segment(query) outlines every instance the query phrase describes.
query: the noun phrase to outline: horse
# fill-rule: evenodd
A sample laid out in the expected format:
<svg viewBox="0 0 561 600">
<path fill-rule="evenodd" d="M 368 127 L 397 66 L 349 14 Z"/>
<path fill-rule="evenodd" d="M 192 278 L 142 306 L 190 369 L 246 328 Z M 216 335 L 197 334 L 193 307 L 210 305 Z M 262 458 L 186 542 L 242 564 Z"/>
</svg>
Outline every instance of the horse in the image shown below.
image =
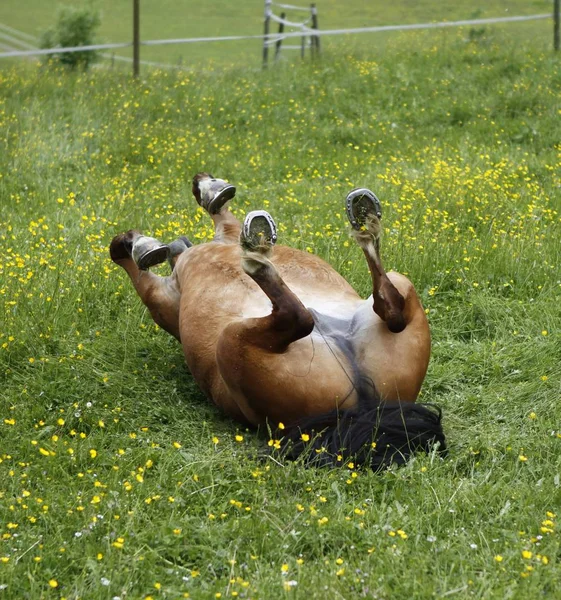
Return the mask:
<svg viewBox="0 0 561 600">
<path fill-rule="evenodd" d="M 426 313 L 411 281 L 401 273 L 385 272 L 380 255 L 382 209 L 378 197 L 368 188 L 355 188 L 345 198 L 345 211 L 351 225 L 351 235 L 362 250 L 372 279 L 372 295 L 364 300 L 338 272 L 318 256 L 287 246 L 277 245 L 276 223 L 268 212 L 260 210 L 249 212 L 242 224 L 229 209 L 236 187 L 203 171 L 192 178 L 192 195 L 214 222 L 214 240 L 194 245 L 185 236 L 167 244 L 134 230 L 115 236 L 110 245 L 110 258 L 124 269 L 156 324 L 180 341 L 188 368 L 206 397 L 232 419 L 246 426 L 270 429 L 290 459 L 303 455 L 309 464 L 339 464 L 345 456 L 376 469 L 405 461 L 415 452 L 446 451 L 440 409 L 416 402 L 429 364 L 431 341 Z M 167 260 L 172 268 L 170 276 L 160 276 L 148 269 Z"/>
</svg>

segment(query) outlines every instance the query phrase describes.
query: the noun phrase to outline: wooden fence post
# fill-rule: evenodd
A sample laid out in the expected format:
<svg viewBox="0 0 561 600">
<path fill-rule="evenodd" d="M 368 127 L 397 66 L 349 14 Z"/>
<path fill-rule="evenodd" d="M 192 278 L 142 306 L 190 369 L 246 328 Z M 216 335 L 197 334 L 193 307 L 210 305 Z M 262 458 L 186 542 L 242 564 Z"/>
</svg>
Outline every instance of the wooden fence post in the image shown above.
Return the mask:
<svg viewBox="0 0 561 600">
<path fill-rule="evenodd" d="M 139 12 L 139 0 L 133 0 L 133 73 L 134 77 L 138 77 L 139 73 L 139 68 L 140 44 L 139 23 L 140 25 Z"/>
<path fill-rule="evenodd" d="M 560 0 L 554 0 L 554 16 L 553 14 L 554 20 L 554 50 L 558 51 L 560 47 Z"/>
<path fill-rule="evenodd" d="M 282 40 L 281 34 L 283 33 L 284 29 L 284 22 L 280 22 L 279 24 L 278 35 L 279 33 L 279 38 L 276 43 L 275 48 L 275 61 L 277 61 L 279 57 L 281 48 Z M 284 21 L 286 14 L 285 12 L 281 12 L 280 18 Z"/>
<path fill-rule="evenodd" d="M 264 29 L 263 52 L 263 63 L 262 65 L 264 69 L 268 67 L 268 48 L 269 34 L 270 16 L 272 0 L 265 0 L 264 23 Z"/>
<path fill-rule="evenodd" d="M 311 42 L 312 42 L 312 56 L 319 56 L 320 50 L 320 40 L 318 35 L 313 35 Z M 317 9 L 315 3 L 310 4 L 311 9 L 312 25 L 312 29 L 318 30 L 318 24 Z"/>
</svg>

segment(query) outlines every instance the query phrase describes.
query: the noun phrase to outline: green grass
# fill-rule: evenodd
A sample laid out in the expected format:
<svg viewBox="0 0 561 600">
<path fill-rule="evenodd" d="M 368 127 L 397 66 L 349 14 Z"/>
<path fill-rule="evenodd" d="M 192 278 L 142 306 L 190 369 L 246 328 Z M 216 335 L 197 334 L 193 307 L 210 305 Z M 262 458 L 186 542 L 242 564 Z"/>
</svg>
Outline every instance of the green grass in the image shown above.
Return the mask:
<svg viewBox="0 0 561 600">
<path fill-rule="evenodd" d="M 322 62 L 259 72 L 241 68 L 190 74 L 149 73 L 137 83 L 118 72 L 67 73 L 30 64 L 0 71 L 0 579 L 4 598 L 218 598 L 434 598 L 559 598 L 561 572 L 558 524 L 561 499 L 560 316 L 561 69 L 545 38 L 525 42 L 493 29 L 473 44 L 466 30 L 439 36 L 416 34 L 391 37 L 382 55 L 365 50 L 324 55 Z M 449 458 L 418 457 L 405 467 L 376 475 L 355 469 L 315 470 L 258 458 L 265 440 L 222 417 L 202 396 L 183 363 L 180 346 L 154 326 L 122 271 L 110 262 L 107 249 L 112 236 L 134 226 L 167 240 L 184 233 L 201 242 L 212 236 L 209 220 L 189 197 L 189 178 L 203 168 L 238 184 L 237 214 L 266 207 L 278 221 L 280 241 L 326 257 L 364 296 L 369 293 L 369 275 L 359 250 L 349 241 L 341 200 L 356 184 L 373 187 L 385 203 L 383 255 L 387 267 L 407 273 L 419 291 L 432 323 L 433 354 L 421 399 L 441 405 L 450 448 Z"/>
<path fill-rule="evenodd" d="M 319 24 L 321 29 L 334 29 L 479 18 L 552 13 L 552 0 L 477 0 L 444 3 L 431 0 L 403 0 L 393 3 L 380 0 L 317 0 Z M 238 35 L 260 35 L 263 31 L 263 12 L 264 4 L 262 0 L 214 0 L 203 4 L 194 0 L 160 0 L 156 2 L 141 2 L 141 40 Z M 210 66 L 240 64 L 255 67 L 260 65 L 262 43 L 258 40 L 246 41 L 143 47 L 141 51 L 141 59 L 189 66 L 203 63 Z M 30 34 L 38 36 L 54 24 L 57 6 L 86 4 L 86 0 L 28 0 L 23 3 L 16 0 L 4 0 L 0 5 L 0 22 Z M 92 4 L 100 9 L 102 20 L 98 38 L 103 42 L 126 42 L 132 40 L 132 0 L 95 0 Z M 396 33 L 384 34 L 360 34 L 350 40 L 345 36 L 324 37 L 321 44 L 333 53 L 346 51 L 351 43 L 361 48 L 383 52 L 388 40 L 396 40 Z M 552 25 L 548 20 L 505 26 L 508 34 L 519 39 L 546 38 L 551 45 Z M 283 54 L 283 60 L 291 61 L 298 60 L 299 52 L 287 50 Z M 302 13 L 288 12 L 288 19 L 302 21 Z M 118 56 L 133 56 L 130 49 L 115 50 Z M 308 2 L 296 2 L 291 4 L 307 6 Z M 277 31 L 277 25 L 271 24 L 271 31 Z M 275 13 L 280 14 L 281 9 L 277 7 Z M 299 43 L 297 39 L 289 42 Z"/>
</svg>

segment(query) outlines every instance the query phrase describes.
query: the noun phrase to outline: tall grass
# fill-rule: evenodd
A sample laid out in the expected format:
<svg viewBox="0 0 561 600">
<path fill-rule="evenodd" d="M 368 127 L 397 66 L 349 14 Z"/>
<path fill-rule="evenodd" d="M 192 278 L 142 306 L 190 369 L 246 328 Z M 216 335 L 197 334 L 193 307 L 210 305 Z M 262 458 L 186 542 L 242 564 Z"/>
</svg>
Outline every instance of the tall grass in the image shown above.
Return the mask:
<svg viewBox="0 0 561 600">
<path fill-rule="evenodd" d="M 534 44 L 514 44 L 498 32 L 474 43 L 461 31 L 440 47 L 424 35 L 401 36 L 378 56 L 358 52 L 324 56 L 319 63 L 255 73 L 240 69 L 186 74 L 149 73 L 137 83 L 118 72 L 71 73 L 29 66 L 0 72 L 0 511 L 1 515 L 0 584 L 5 598 L 291 597 L 330 598 L 444 597 L 507 598 L 559 597 L 560 551 L 556 516 L 561 498 L 560 319 L 560 149 L 561 72 L 557 58 Z M 362 294 L 369 294 L 368 268 L 347 234 L 341 199 L 356 184 L 373 187 L 384 203 L 383 257 L 387 266 L 408 274 L 418 289 L 430 318 L 434 346 L 422 399 L 443 406 L 450 457 L 418 457 L 406 467 L 376 475 L 351 468 L 315 470 L 258 458 L 262 439 L 221 417 L 204 399 L 186 369 L 178 345 L 154 326 L 123 274 L 109 260 L 107 248 L 112 236 L 133 227 L 166 240 L 185 233 L 198 243 L 212 237 L 210 222 L 190 198 L 189 177 L 202 168 L 237 183 L 236 214 L 266 207 L 278 221 L 280 241 L 326 257 Z"/>
</svg>

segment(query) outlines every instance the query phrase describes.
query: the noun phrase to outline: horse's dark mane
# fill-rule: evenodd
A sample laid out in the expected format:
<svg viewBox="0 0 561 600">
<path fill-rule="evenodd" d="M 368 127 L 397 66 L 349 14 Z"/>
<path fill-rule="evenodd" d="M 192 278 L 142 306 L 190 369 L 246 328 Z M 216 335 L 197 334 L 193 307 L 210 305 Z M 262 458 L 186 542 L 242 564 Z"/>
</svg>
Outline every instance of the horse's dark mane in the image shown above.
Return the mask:
<svg viewBox="0 0 561 600">
<path fill-rule="evenodd" d="M 416 452 L 430 453 L 436 447 L 440 453 L 446 453 L 446 445 L 441 423 L 441 410 L 433 405 L 408 402 L 385 402 L 381 400 L 372 382 L 363 379 L 358 387 L 358 406 L 348 410 L 335 410 L 325 414 L 301 419 L 283 430 L 276 431 L 276 435 L 282 438 L 282 445 L 286 458 L 293 460 L 302 456 L 307 464 L 318 466 L 338 466 L 352 459 L 357 465 L 368 465 L 374 470 L 382 469 L 393 463 L 403 464 Z M 310 437 L 306 442 L 302 438 L 303 433 Z"/>
</svg>

